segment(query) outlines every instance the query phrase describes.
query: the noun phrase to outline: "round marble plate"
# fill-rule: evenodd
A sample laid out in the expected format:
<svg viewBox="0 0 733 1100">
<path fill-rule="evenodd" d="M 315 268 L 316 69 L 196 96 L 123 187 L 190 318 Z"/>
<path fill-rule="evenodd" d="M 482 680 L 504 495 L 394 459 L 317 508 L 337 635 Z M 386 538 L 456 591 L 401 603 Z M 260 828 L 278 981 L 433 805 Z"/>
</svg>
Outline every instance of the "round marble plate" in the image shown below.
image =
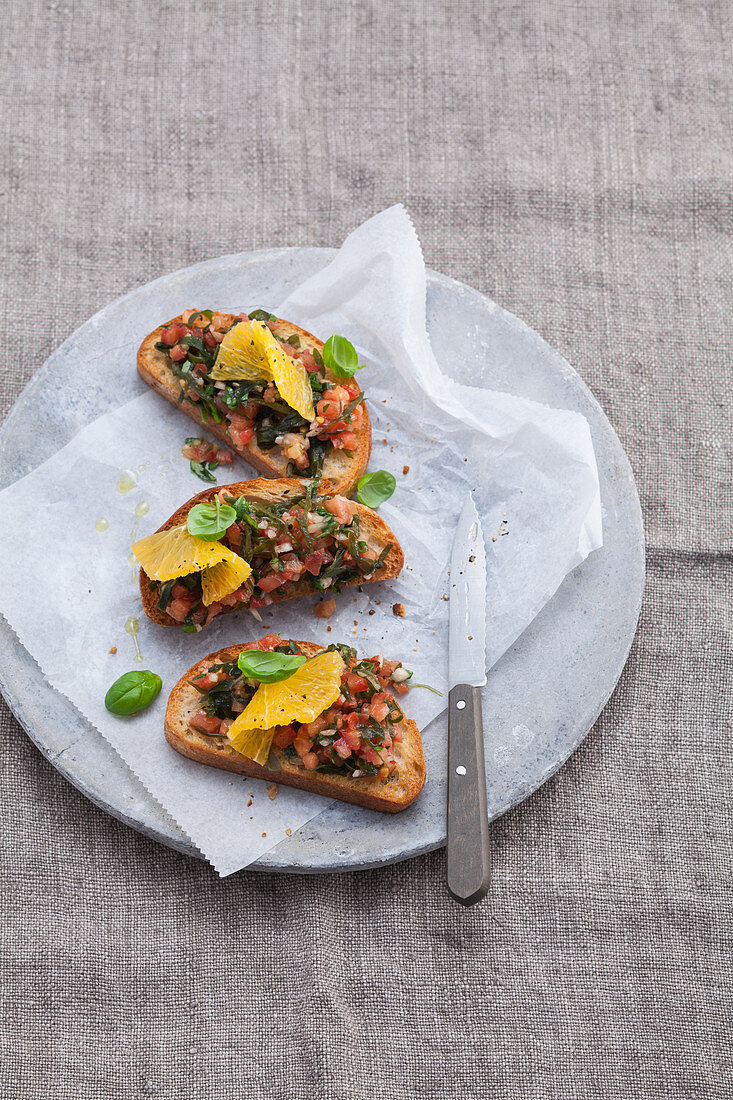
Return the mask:
<svg viewBox="0 0 733 1100">
<path fill-rule="evenodd" d="M 644 581 L 644 543 L 640 507 L 631 469 L 618 439 L 596 400 L 567 362 L 518 319 L 468 287 L 431 271 L 428 276 L 428 330 L 439 363 L 459 380 L 517 393 L 551 405 L 580 411 L 590 422 L 600 474 L 604 521 L 604 546 L 567 577 L 556 595 L 491 672 L 484 699 L 489 814 L 492 819 L 523 800 L 557 770 L 588 732 L 620 677 L 636 629 Z M 110 378 L 101 355 L 95 358 L 95 372 L 82 374 L 97 332 L 110 332 L 116 318 L 130 311 L 144 312 L 150 286 L 175 292 L 183 305 L 202 300 L 202 285 L 208 302 L 227 303 L 235 286 L 241 304 L 274 302 L 327 263 L 333 249 L 270 249 L 218 258 L 169 275 L 114 302 L 84 324 L 48 360 L 25 389 L 0 430 L 0 489 L 15 481 L 60 449 L 87 423 L 145 390 L 131 362 L 128 376 Z M 176 824 L 156 804 L 95 728 L 50 686 L 4 620 L 0 619 L 0 689 L 31 739 L 60 772 L 98 806 L 148 836 L 195 857 L 199 854 Z M 379 866 L 439 847 L 445 842 L 445 808 L 429 781 L 419 801 L 394 818 L 336 803 L 253 864 L 260 869 L 317 872 Z M 469 346 L 462 373 L 456 373 L 450 346 L 458 331 Z M 446 766 L 444 761 L 432 757 L 430 727 L 423 731 L 428 771 Z"/>
</svg>

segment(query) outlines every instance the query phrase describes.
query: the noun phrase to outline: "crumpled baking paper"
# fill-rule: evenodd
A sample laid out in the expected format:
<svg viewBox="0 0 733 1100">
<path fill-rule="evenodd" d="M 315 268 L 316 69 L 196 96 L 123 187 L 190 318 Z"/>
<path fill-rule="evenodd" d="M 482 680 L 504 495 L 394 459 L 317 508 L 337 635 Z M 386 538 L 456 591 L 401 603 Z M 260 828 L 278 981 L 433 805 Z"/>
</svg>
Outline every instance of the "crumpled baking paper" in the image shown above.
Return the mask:
<svg viewBox="0 0 733 1100">
<path fill-rule="evenodd" d="M 150 390 L 90 424 L 56 455 L 0 494 L 1 611 L 49 679 L 99 730 L 222 876 L 246 866 L 323 810 L 329 801 L 314 795 L 256 781 L 194 763 L 173 752 L 161 734 L 167 693 L 187 668 L 209 652 L 277 629 L 285 637 L 321 642 L 345 641 L 367 656 L 381 652 L 415 670 L 414 681 L 432 684 L 444 697 L 416 688 L 402 702 L 422 729 L 445 707 L 448 637 L 447 567 L 455 525 L 467 492 L 472 491 L 482 520 L 488 559 L 486 664 L 489 669 L 534 618 L 569 572 L 602 542 L 599 484 L 588 424 L 580 414 L 551 408 L 508 394 L 456 384 L 443 374 L 431 350 L 425 326 L 426 276 L 419 241 L 405 210 L 396 205 L 369 220 L 350 234 L 330 264 L 280 302 L 241 302 L 241 309 L 264 305 L 324 338 L 337 331 L 351 339 L 367 366 L 359 375 L 372 417 L 374 445 L 369 468 L 391 470 L 397 479 L 397 492 L 379 511 L 401 542 L 407 566 L 397 580 L 342 593 L 330 623 L 313 618 L 314 596 L 265 611 L 261 626 L 247 613 L 222 617 L 198 635 L 149 623 L 141 609 L 130 543 L 155 529 L 184 501 L 202 488 L 179 453 L 192 422 Z M 150 668 L 163 677 L 163 693 L 148 710 L 133 719 L 116 718 L 103 708 L 105 691 L 120 674 L 133 668 Z M 134 370 L 135 346 L 113 348 L 119 371 Z M 136 664 L 132 637 L 124 628 L 130 618 L 138 618 L 142 662 Z M 239 461 L 220 482 L 247 479 L 251 469 Z M 180 302 L 180 308 L 218 306 L 218 302 Z M 430 775 L 430 783 L 445 785 L 445 775 Z M 405 607 L 404 619 L 392 613 L 397 602 Z M 461 333 L 456 333 L 455 356 L 461 356 Z"/>
</svg>

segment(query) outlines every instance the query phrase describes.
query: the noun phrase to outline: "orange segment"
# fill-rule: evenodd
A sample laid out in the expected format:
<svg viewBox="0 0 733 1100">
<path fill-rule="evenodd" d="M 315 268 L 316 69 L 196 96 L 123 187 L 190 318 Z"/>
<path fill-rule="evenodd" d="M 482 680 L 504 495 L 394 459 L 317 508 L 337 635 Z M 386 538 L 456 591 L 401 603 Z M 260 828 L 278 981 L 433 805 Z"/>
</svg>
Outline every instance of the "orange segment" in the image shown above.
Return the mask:
<svg viewBox="0 0 733 1100">
<path fill-rule="evenodd" d="M 165 531 L 157 532 L 138 541 L 132 546 L 132 551 L 147 575 L 152 579 L 164 582 L 188 575 L 215 565 L 228 558 L 229 551 L 218 542 L 205 542 L 193 537 L 183 525 Z"/>
<path fill-rule="evenodd" d="M 216 564 L 205 569 L 201 577 L 203 603 L 207 606 L 237 590 L 250 575 L 252 571 L 250 566 L 247 562 L 232 551 L 221 547 L 226 557 Z"/>
<path fill-rule="evenodd" d="M 311 722 L 335 702 L 340 693 L 341 675 L 345 666 L 338 652 L 324 652 L 310 659 L 286 679 L 275 683 L 260 685 L 251 701 L 228 730 L 227 737 L 235 750 L 260 764 L 267 763 L 275 727 L 289 724 L 294 721 L 304 723 Z"/>
<path fill-rule="evenodd" d="M 274 734 L 274 729 L 267 730 L 235 728 L 239 719 L 237 719 L 229 729 L 227 735 L 229 742 L 235 750 L 246 757 L 263 766 L 267 763 Z"/>
<path fill-rule="evenodd" d="M 261 321 L 254 320 L 247 322 L 240 322 L 226 334 L 220 346 L 211 376 L 214 380 L 252 380 L 265 379 L 275 383 L 284 401 L 309 421 L 315 418 L 312 392 L 307 371 L 301 362 L 287 355 L 268 327 Z"/>
</svg>

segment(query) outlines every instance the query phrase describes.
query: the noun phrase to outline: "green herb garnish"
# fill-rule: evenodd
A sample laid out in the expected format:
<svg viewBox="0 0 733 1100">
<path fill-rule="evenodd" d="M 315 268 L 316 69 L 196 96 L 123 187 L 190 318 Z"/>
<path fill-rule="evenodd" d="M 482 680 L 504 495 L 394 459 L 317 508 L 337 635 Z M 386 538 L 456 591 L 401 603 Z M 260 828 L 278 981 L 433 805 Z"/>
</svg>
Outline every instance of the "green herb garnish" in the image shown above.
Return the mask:
<svg viewBox="0 0 733 1100">
<path fill-rule="evenodd" d="M 395 477 L 390 473 L 384 470 L 379 470 L 363 475 L 359 480 L 357 486 L 357 495 L 359 500 L 368 507 L 376 509 L 393 495 L 396 487 Z"/>
<path fill-rule="evenodd" d="M 107 710 L 117 715 L 127 716 L 137 713 L 150 705 L 160 692 L 162 687 L 162 680 L 158 675 L 148 670 L 142 671 L 135 671 L 126 672 L 119 679 L 115 681 L 106 693 L 104 702 Z"/>
<path fill-rule="evenodd" d="M 215 503 L 201 503 L 196 505 L 189 511 L 186 524 L 188 532 L 195 537 L 204 541 L 215 541 L 221 538 L 232 524 L 236 521 L 237 513 L 234 507 L 220 502 L 217 498 Z"/>
<path fill-rule="evenodd" d="M 262 683 L 275 683 L 286 679 L 307 661 L 306 656 L 279 652 L 256 650 L 244 650 L 239 654 L 238 665 L 245 678 L 257 680 Z"/>
<path fill-rule="evenodd" d="M 351 342 L 343 336 L 334 333 L 325 343 L 322 357 L 325 368 L 338 378 L 352 378 L 356 370 L 364 368 L 364 364 L 359 364 L 356 350 Z"/>
<path fill-rule="evenodd" d="M 217 480 L 212 471 L 220 464 L 216 461 L 206 462 L 198 462 L 191 459 L 190 466 L 191 472 L 205 482 L 217 483 Z"/>
</svg>

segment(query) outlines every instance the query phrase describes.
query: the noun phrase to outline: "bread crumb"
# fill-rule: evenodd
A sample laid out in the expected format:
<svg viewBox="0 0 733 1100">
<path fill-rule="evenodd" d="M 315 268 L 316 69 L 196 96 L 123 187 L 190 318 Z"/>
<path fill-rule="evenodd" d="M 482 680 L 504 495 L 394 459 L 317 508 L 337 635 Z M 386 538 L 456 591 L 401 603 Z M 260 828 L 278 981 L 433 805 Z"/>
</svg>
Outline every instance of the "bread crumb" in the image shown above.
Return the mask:
<svg viewBox="0 0 733 1100">
<path fill-rule="evenodd" d="M 353 624 L 354 626 L 358 626 L 358 620 L 353 620 Z"/>
<path fill-rule="evenodd" d="M 404 465 L 402 471 L 404 476 L 408 474 L 410 469 L 409 465 Z"/>
<path fill-rule="evenodd" d="M 117 652 L 117 648 L 116 646 L 112 646 L 109 650 L 109 653 L 112 654 L 116 654 Z"/>
<path fill-rule="evenodd" d="M 249 807 L 251 806 L 253 801 L 252 798 L 250 798 L 247 803 L 248 808 Z"/>
<path fill-rule="evenodd" d="M 263 832 L 261 835 L 263 838 L 267 836 L 266 832 Z"/>
<path fill-rule="evenodd" d="M 331 632 L 332 630 L 331 626 L 328 626 L 327 628 L 327 632 Z"/>
<path fill-rule="evenodd" d="M 404 605 L 401 603 L 395 603 L 392 607 L 393 614 L 398 617 L 403 618 L 405 617 L 406 611 Z"/>
<path fill-rule="evenodd" d="M 314 611 L 315 617 L 323 619 L 330 619 L 335 609 L 335 601 L 334 597 L 329 599 L 323 600 L 316 604 Z"/>
<path fill-rule="evenodd" d="M 388 442 L 386 438 L 383 438 L 381 442 L 386 445 Z"/>
<path fill-rule="evenodd" d="M 291 836 L 292 834 L 292 829 L 289 828 L 285 830 L 287 836 Z"/>
<path fill-rule="evenodd" d="M 371 617 L 372 616 L 375 614 L 375 610 L 373 609 L 369 609 L 368 613 Z"/>
<path fill-rule="evenodd" d="M 271 800 L 273 800 L 277 797 L 278 788 L 276 784 L 268 784 L 267 789 L 268 795 Z"/>
</svg>

